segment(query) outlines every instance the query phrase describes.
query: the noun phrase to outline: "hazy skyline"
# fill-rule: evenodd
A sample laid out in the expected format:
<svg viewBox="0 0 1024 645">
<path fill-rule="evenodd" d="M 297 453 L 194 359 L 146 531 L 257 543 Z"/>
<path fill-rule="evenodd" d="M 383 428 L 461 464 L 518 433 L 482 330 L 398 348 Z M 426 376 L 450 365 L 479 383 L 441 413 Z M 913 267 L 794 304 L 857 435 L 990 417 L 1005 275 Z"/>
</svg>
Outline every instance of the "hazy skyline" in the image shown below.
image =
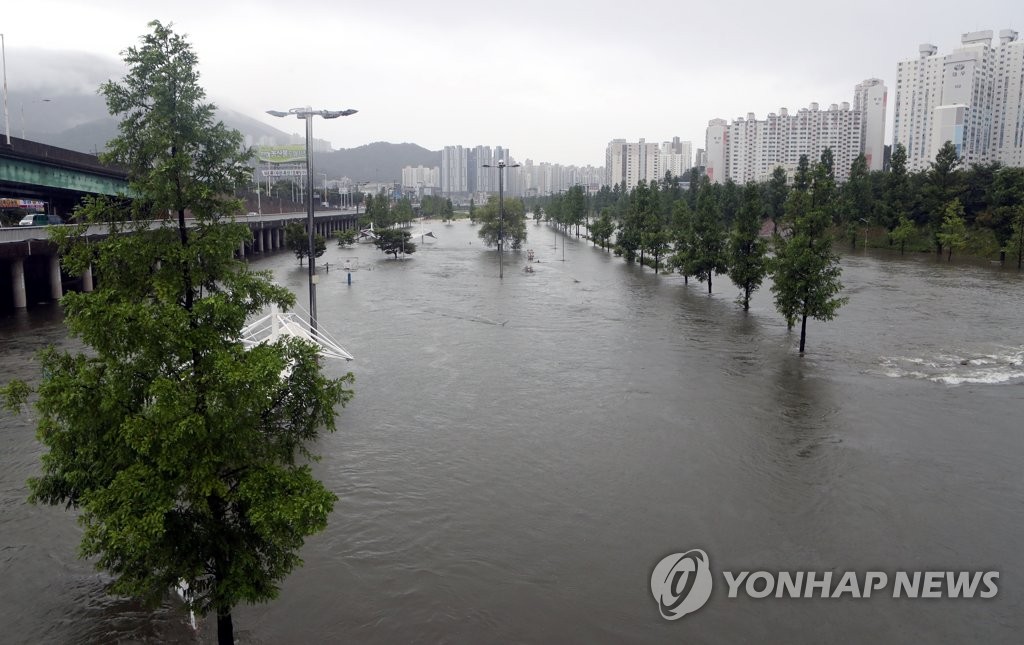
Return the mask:
<svg viewBox="0 0 1024 645">
<path fill-rule="evenodd" d="M 384 0 L 347 7 L 319 0 L 302 3 L 254 1 L 217 3 L 92 0 L 81 3 L 42 0 L 5 7 L 0 28 L 5 37 L 8 89 L 27 96 L 47 79 L 31 64 L 46 50 L 82 51 L 110 61 L 109 73 L 116 78 L 121 51 L 137 43 L 154 18 L 187 36 L 200 60 L 201 82 L 212 102 L 247 114 L 286 132 L 302 132 L 302 121 L 270 117 L 263 111 L 303 106 L 359 109 L 359 114 L 332 121 L 314 121 L 314 137 L 331 141 L 334 148 L 350 148 L 376 141 L 409 142 L 437 151 L 446 145 L 506 146 L 517 160 L 603 166 L 606 143 L 615 138 L 661 142 L 677 136 L 703 148 L 705 127 L 711 118 L 734 119 L 753 111 L 759 119 L 783 106 L 795 111 L 817 101 L 821 106 L 853 100 L 853 86 L 870 77 L 882 78 L 890 92 L 886 143 L 890 143 L 897 61 L 916 58 L 918 44 L 930 41 L 943 55 L 958 46 L 963 31 L 1012 29 L 1024 32 L 1024 11 L 1019 2 L 980 0 L 967 6 L 947 1 L 897 3 L 869 0 L 849 5 L 733 3 L 690 6 L 659 0 L 623 4 L 598 0 L 585 5 L 531 0 L 495 5 L 457 1 L 415 5 L 404 1 Z M 63 83 L 83 83 L 94 59 L 84 58 L 89 69 L 61 69 Z"/>
</svg>

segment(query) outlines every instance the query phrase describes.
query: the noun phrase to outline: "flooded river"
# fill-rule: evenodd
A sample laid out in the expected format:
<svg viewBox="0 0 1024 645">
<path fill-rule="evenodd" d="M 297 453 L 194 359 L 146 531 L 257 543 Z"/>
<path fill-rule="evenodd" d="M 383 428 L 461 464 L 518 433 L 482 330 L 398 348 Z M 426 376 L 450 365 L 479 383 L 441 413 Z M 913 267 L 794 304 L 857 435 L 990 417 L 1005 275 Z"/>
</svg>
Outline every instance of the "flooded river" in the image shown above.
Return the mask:
<svg viewBox="0 0 1024 645">
<path fill-rule="evenodd" d="M 843 258 L 843 281 L 850 300 L 833 323 L 809 322 L 807 356 L 801 357 L 765 286 L 745 314 L 734 301 L 738 291 L 724 278 L 715 281 L 715 294 L 678 276 L 659 276 L 543 226 L 527 228 L 538 263 L 525 273 L 526 252 L 505 254 L 504 280 L 499 280 L 497 252 L 484 249 L 469 223 L 434 224 L 431 239 L 406 261 L 390 260 L 368 245 L 328 251 L 318 293 L 320 324 L 357 357 L 353 363 L 328 363 L 330 373 L 356 373 L 356 397 L 338 418 L 339 431 L 320 440 L 318 474 L 340 498 L 326 531 L 307 540 L 303 566 L 285 581 L 279 600 L 235 612 L 236 633 L 242 643 L 390 643 L 1017 642 L 1024 624 L 1024 421 L 1024 275 L 993 266 L 937 263 L 933 257 L 854 253 Z M 103 593 L 106 578 L 75 557 L 79 532 L 72 512 L 26 505 L 26 479 L 39 470 L 33 419 L 2 414 L 0 438 L 0 641 L 19 643 L 165 642 L 214 639 L 211 620 L 196 638 L 173 602 L 152 613 Z M 893 599 L 891 591 L 865 599 L 729 598 L 720 571 L 1000 571 L 998 595 L 990 599 Z M 708 552 L 716 580 L 711 599 L 701 610 L 673 623 L 662 619 L 650 590 L 651 570 L 666 555 L 695 548 Z M 1 377 L 39 378 L 32 354 L 47 343 L 69 344 L 57 308 L 43 307 L 0 319 Z M 255 262 L 306 300 L 306 269 L 285 253 Z M 339 266 L 353 264 L 351 286 Z"/>
</svg>

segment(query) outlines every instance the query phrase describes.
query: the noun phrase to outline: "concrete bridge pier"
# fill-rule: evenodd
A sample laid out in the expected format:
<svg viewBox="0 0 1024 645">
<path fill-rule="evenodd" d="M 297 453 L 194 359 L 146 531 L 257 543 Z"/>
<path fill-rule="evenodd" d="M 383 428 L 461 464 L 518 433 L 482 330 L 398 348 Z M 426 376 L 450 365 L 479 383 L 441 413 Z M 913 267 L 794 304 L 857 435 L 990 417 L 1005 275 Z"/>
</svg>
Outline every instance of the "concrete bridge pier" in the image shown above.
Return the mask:
<svg viewBox="0 0 1024 645">
<path fill-rule="evenodd" d="M 25 309 L 27 306 L 27 299 L 24 268 L 24 258 L 18 257 L 11 260 L 11 275 L 12 283 L 13 303 L 14 309 Z"/>
<path fill-rule="evenodd" d="M 60 265 L 60 258 L 55 254 L 49 257 L 49 272 L 51 292 L 52 299 L 56 300 L 60 300 L 63 294 Z"/>
<path fill-rule="evenodd" d="M 263 253 L 263 229 L 257 229 L 254 236 L 253 241 L 253 249 L 255 253 Z"/>
<path fill-rule="evenodd" d="M 90 292 L 94 291 L 92 268 L 90 264 L 82 273 L 82 288 L 83 292 Z"/>
</svg>

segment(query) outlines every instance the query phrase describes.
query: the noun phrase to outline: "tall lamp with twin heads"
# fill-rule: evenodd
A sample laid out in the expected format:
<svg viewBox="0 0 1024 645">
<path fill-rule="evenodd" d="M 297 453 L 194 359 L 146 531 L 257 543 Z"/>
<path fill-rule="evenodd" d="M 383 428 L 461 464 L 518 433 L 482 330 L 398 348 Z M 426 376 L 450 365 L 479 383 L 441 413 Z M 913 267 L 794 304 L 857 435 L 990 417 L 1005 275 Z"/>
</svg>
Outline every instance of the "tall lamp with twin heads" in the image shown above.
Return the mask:
<svg viewBox="0 0 1024 645">
<path fill-rule="evenodd" d="M 499 279 L 503 278 L 503 255 L 504 233 L 503 225 L 504 221 L 503 194 L 503 184 L 504 170 L 507 168 L 514 168 L 519 167 L 519 164 L 507 165 L 504 159 L 500 159 L 496 165 L 483 164 L 483 168 L 497 168 L 499 172 L 499 229 L 498 240 L 499 262 Z"/>
<path fill-rule="evenodd" d="M 311 142 L 312 138 L 312 120 L 314 116 L 319 116 L 325 119 L 332 119 L 357 113 L 355 109 L 335 110 L 315 110 L 309 107 L 293 108 L 287 111 L 267 110 L 267 114 L 277 117 L 295 116 L 306 121 L 306 131 L 305 144 L 307 175 L 307 198 L 308 260 L 310 319 L 310 326 L 314 335 L 317 330 L 316 281 L 315 272 L 315 241 L 314 230 L 313 171 Z"/>
</svg>

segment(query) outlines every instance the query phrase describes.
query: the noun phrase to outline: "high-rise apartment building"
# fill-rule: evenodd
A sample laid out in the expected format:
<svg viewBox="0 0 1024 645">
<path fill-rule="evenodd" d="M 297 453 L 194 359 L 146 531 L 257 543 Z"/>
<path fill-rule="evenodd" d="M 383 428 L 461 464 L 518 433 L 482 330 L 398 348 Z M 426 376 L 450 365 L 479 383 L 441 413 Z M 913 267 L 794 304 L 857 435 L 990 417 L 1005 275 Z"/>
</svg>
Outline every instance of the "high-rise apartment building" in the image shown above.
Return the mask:
<svg viewBox="0 0 1024 645">
<path fill-rule="evenodd" d="M 408 166 L 402 168 L 402 187 L 405 189 L 418 190 L 424 188 L 428 188 L 435 189 L 440 187 L 440 167 Z"/>
<path fill-rule="evenodd" d="M 727 122 L 723 119 L 711 119 L 706 130 L 705 161 L 706 174 L 713 183 L 724 183 L 727 177 L 726 163 L 727 155 L 727 146 L 729 127 Z"/>
<path fill-rule="evenodd" d="M 667 170 L 675 176 L 681 176 L 692 167 L 692 144 L 688 141 L 681 141 L 675 136 L 672 141 L 660 144 L 647 143 L 643 138 L 633 144 L 622 139 L 613 139 L 606 147 L 605 184 L 611 186 L 625 182 L 627 190 L 631 190 L 641 181 L 653 182 L 662 180 Z"/>
<path fill-rule="evenodd" d="M 822 110 L 816 102 L 792 115 L 785 107 L 759 121 L 751 112 L 744 118 L 737 118 L 730 124 L 721 118 L 710 121 L 706 133 L 707 175 L 712 182 L 720 183 L 730 179 L 739 183 L 768 180 L 776 167 L 784 167 L 790 175 L 805 154 L 812 163 L 820 158 L 825 149 L 832 150 L 836 180 L 847 180 L 853 161 L 861 154 L 870 155 L 869 166 L 881 167 L 884 135 L 886 87 L 877 79 L 870 79 L 856 87 L 855 96 L 862 109 L 851 109 L 849 103 L 832 104 L 827 110 Z M 871 134 L 872 142 L 865 144 L 866 134 Z"/>
<path fill-rule="evenodd" d="M 937 56 L 937 46 L 921 44 L 918 58 L 898 63 L 893 140 L 906 148 L 908 169 L 926 170 L 943 143 L 951 141 L 964 164 L 997 162 L 1012 166 L 1024 166 L 1024 46 L 1015 30 L 1000 31 L 998 45 L 993 46 L 993 30 L 962 33 L 961 47 L 944 56 Z"/>
<path fill-rule="evenodd" d="M 441 192 L 449 195 L 468 193 L 468 150 L 460 146 L 445 146 L 442 151 L 441 176 Z"/>
<path fill-rule="evenodd" d="M 887 105 L 887 90 L 881 79 L 873 78 L 864 81 L 855 87 L 853 110 L 861 112 L 861 137 L 863 152 L 867 161 L 868 171 L 883 171 L 884 157 L 885 114 Z"/>
</svg>

